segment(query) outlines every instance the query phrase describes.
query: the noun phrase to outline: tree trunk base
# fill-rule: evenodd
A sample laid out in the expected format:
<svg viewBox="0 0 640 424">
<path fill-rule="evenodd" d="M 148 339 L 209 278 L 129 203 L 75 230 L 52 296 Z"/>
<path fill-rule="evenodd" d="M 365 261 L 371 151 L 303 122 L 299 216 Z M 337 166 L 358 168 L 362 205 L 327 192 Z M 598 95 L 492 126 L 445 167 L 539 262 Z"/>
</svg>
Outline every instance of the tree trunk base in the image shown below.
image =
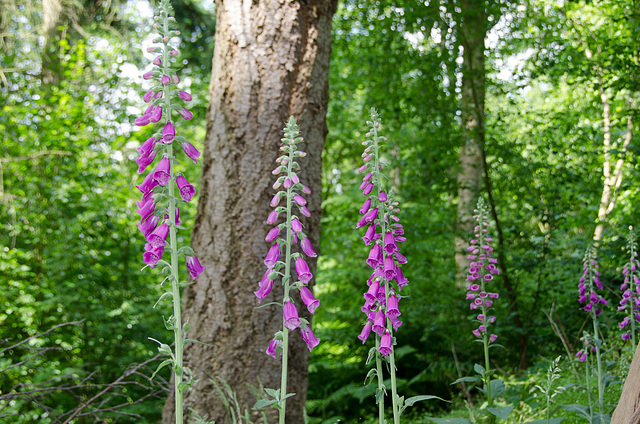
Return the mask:
<svg viewBox="0 0 640 424">
<path fill-rule="evenodd" d="M 630 368 L 629 373 L 626 379 L 620 399 L 612 417 L 611 424 L 640 424 L 640 344 L 634 355 Z"/>
</svg>

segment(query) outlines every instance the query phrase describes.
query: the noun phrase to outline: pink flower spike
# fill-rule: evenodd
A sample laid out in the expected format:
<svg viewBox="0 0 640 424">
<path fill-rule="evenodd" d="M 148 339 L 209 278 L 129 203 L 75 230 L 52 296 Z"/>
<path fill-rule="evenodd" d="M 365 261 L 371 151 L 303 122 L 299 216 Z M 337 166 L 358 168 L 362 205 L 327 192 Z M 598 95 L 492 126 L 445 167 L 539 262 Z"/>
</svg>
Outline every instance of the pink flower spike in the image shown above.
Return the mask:
<svg viewBox="0 0 640 424">
<path fill-rule="evenodd" d="M 387 200 L 387 196 L 385 192 L 383 191 L 382 190 L 379 194 L 378 199 L 380 202 L 386 202 Z"/>
<path fill-rule="evenodd" d="M 168 224 L 164 223 L 159 226 L 150 234 L 146 237 L 146 241 L 150 243 L 153 249 L 160 247 L 164 247 L 166 244 L 166 239 L 169 232 L 169 228 Z"/>
<path fill-rule="evenodd" d="M 280 340 L 272 339 L 270 342 L 266 351 L 266 354 L 276 359 L 276 357 L 277 347 L 283 342 Z"/>
<path fill-rule="evenodd" d="M 143 259 L 146 265 L 151 266 L 149 267 L 154 268 L 158 261 L 162 258 L 164 247 L 157 247 L 159 248 L 149 251 L 145 252 L 143 255 Z"/>
<path fill-rule="evenodd" d="M 381 309 L 376 312 L 372 328 L 373 331 L 381 337 L 385 329 L 385 315 L 384 313 Z"/>
<path fill-rule="evenodd" d="M 371 204 L 372 201 L 371 198 L 368 198 L 364 203 L 360 209 L 359 213 L 363 215 L 365 214 L 369 211 Z"/>
<path fill-rule="evenodd" d="M 293 232 L 297 234 L 302 232 L 303 230 L 302 225 L 298 219 L 297 218 L 293 218 L 291 221 L 291 227 Z"/>
<path fill-rule="evenodd" d="M 370 183 L 366 185 L 363 191 L 364 196 L 365 195 L 369 195 L 372 192 L 373 188 L 373 184 L 371 183 Z"/>
</svg>

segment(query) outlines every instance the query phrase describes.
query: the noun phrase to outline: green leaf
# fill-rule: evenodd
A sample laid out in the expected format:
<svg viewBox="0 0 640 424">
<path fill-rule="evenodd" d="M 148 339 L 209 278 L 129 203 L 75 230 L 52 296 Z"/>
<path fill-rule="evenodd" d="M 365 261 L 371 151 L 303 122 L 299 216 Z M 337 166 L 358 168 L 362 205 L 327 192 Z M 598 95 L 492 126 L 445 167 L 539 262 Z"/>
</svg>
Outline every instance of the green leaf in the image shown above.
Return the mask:
<svg viewBox="0 0 640 424">
<path fill-rule="evenodd" d="M 472 377 L 464 377 L 460 378 L 452 383 L 450 384 L 453 385 L 454 385 L 461 382 L 467 382 L 480 383 L 483 381 L 479 378 L 474 376 Z"/>
<path fill-rule="evenodd" d="M 163 368 L 169 365 L 173 364 L 173 360 L 169 359 L 167 360 L 165 360 L 161 363 L 159 365 L 155 371 L 150 378 L 153 379 L 158 372 Z"/>
<path fill-rule="evenodd" d="M 490 384 L 492 397 L 495 398 L 503 396 L 506 392 L 506 387 L 503 381 L 498 379 L 494 379 L 496 380 L 491 380 Z"/>
<path fill-rule="evenodd" d="M 374 375 L 378 376 L 377 375 L 377 371 L 375 368 L 371 368 L 373 369 L 370 369 L 366 376 L 364 381 L 364 385 L 368 384 L 367 383 L 367 380 Z"/>
<path fill-rule="evenodd" d="M 575 412 L 581 415 L 589 420 L 591 417 L 590 411 L 589 407 L 584 405 L 578 404 L 570 404 L 568 405 L 559 405 L 561 408 L 567 411 L 571 412 Z"/>
<path fill-rule="evenodd" d="M 565 418 L 566 417 L 560 417 L 556 418 L 552 418 L 548 420 L 546 419 L 537 420 L 533 421 L 528 421 L 527 424 L 558 424 L 562 422 Z"/>
<path fill-rule="evenodd" d="M 195 252 L 193 250 L 190 246 L 184 246 L 180 248 L 179 248 L 177 252 L 180 255 L 191 256 L 195 256 Z"/>
<path fill-rule="evenodd" d="M 280 390 L 278 389 L 264 388 L 265 392 L 273 398 L 277 400 L 279 400 L 280 396 Z"/>
<path fill-rule="evenodd" d="M 500 408 L 488 407 L 487 409 L 490 413 L 503 420 L 506 421 L 513 410 L 515 406 L 507 406 L 505 407 Z"/>
<path fill-rule="evenodd" d="M 474 364 L 474 368 L 475 372 L 483 377 L 485 377 L 486 370 L 485 369 L 485 368 L 478 364 Z"/>
<path fill-rule="evenodd" d="M 273 405 L 278 409 L 281 409 L 277 405 L 278 401 L 274 399 L 262 399 L 258 401 L 257 401 L 253 408 L 251 409 L 255 410 L 260 409 L 266 406 Z"/>
<path fill-rule="evenodd" d="M 432 400 L 435 399 L 446 402 L 451 402 L 446 400 L 445 400 L 437 396 L 431 395 L 417 395 L 419 396 L 414 396 L 405 400 L 405 406 L 407 407 L 411 406 L 417 402 L 428 400 Z"/>
</svg>

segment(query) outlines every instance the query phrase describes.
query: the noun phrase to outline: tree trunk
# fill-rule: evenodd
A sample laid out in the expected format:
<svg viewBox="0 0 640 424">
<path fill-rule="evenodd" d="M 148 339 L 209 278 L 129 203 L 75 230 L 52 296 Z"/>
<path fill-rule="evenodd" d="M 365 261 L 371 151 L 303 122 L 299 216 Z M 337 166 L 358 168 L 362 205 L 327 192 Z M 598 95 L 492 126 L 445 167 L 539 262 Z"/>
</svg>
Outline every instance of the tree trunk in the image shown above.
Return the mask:
<svg viewBox="0 0 640 424">
<path fill-rule="evenodd" d="M 634 355 L 630 368 L 629 373 L 625 381 L 620 399 L 614 412 L 611 420 L 611 424 L 640 424 L 640 344 Z"/>
<path fill-rule="evenodd" d="M 338 1 L 224 0 L 218 0 L 214 57 L 199 203 L 191 242 L 205 269 L 195 284 L 185 288 L 183 319 L 191 324 L 191 336 L 211 346 L 191 342 L 185 349 L 185 360 L 200 382 L 186 394 L 186 406 L 220 423 L 231 422 L 209 378 L 222 377 L 235 392 L 242 408 L 250 410 L 257 401 L 248 385 L 280 388 L 280 361 L 266 355 L 265 351 L 274 333 L 282 328 L 282 308 L 273 305 L 260 308 L 254 293 L 266 269 L 263 262 L 269 246 L 264 237 L 270 228 L 266 223 L 275 178 L 270 172 L 275 168 L 285 122 L 291 114 L 297 119 L 305 142 L 301 147 L 308 155 L 300 160 L 302 169 L 300 179 L 313 190 L 307 200 L 311 218 L 304 220 L 305 231 L 316 248 L 319 240 L 321 204 L 321 155 L 327 130 L 326 121 L 331 23 Z M 307 384 L 308 349 L 296 331 L 290 339 L 289 376 L 289 392 L 296 395 L 287 400 L 287 423 L 304 423 Z M 262 304 L 281 300 L 283 291 L 279 284 Z M 164 409 L 164 423 L 173 421 L 172 398 Z M 311 271 L 315 272 L 315 261 L 310 261 Z M 273 423 L 274 410 L 267 410 Z"/>
<path fill-rule="evenodd" d="M 56 43 L 59 32 L 57 29 L 60 23 L 63 11 L 63 7 L 62 0 L 42 0 L 43 15 L 43 31 L 44 39 L 42 51 L 42 60 L 41 79 L 44 84 L 54 84 L 58 82 L 58 59 Z"/>
<path fill-rule="evenodd" d="M 486 19 L 485 2 L 481 0 L 461 0 L 462 16 L 460 38 L 463 48 L 463 54 L 461 100 L 461 119 L 464 141 L 460 151 L 460 159 L 457 177 L 458 192 L 456 252 L 455 258 L 457 267 L 458 281 L 463 281 L 470 263 L 466 258 L 467 239 L 471 236 L 474 226 L 474 210 L 481 187 L 482 169 L 482 162 L 480 142 L 484 135 L 485 66 L 484 51 L 484 41 L 486 30 Z"/>
</svg>

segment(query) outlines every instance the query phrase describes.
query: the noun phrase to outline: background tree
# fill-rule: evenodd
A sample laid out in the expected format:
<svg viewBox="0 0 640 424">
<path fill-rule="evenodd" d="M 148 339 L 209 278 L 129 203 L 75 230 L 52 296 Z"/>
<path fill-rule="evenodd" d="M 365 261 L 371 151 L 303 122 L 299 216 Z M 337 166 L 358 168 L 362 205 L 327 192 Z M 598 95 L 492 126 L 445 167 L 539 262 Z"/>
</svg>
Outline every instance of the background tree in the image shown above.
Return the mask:
<svg viewBox="0 0 640 424">
<path fill-rule="evenodd" d="M 303 222 L 311 242 L 318 244 L 320 230 L 321 157 L 326 131 L 325 117 L 328 99 L 328 76 L 332 18 L 337 1 L 296 1 L 283 3 L 275 0 L 256 1 L 219 1 L 217 7 L 215 47 L 210 88 L 210 104 L 203 160 L 204 168 L 192 244 L 206 270 L 195 284 L 185 289 L 184 319 L 201 341 L 210 345 L 190 344 L 185 350 L 185 360 L 198 366 L 199 384 L 186 396 L 186 404 L 217 421 L 224 422 L 229 419 L 209 379 L 220 376 L 233 388 L 241 405 L 251 406 L 257 401 L 247 385 L 277 387 L 280 376 L 279 363 L 264 354 L 269 341 L 281 325 L 282 310 L 272 305 L 257 309 L 257 299 L 253 293 L 265 270 L 262 262 L 268 247 L 264 239 L 268 229 L 265 220 L 270 211 L 273 177 L 271 173 L 278 155 L 283 124 L 291 114 L 299 121 L 307 155 L 301 162 L 302 169 L 301 180 L 308 182 L 312 192 L 308 200 L 311 217 Z M 297 394 L 287 402 L 287 422 L 303 422 L 307 385 L 308 350 L 301 338 L 293 336 L 290 354 L 289 392 Z M 173 420 L 169 408 L 165 408 L 164 420 L 168 423 Z"/>
</svg>

